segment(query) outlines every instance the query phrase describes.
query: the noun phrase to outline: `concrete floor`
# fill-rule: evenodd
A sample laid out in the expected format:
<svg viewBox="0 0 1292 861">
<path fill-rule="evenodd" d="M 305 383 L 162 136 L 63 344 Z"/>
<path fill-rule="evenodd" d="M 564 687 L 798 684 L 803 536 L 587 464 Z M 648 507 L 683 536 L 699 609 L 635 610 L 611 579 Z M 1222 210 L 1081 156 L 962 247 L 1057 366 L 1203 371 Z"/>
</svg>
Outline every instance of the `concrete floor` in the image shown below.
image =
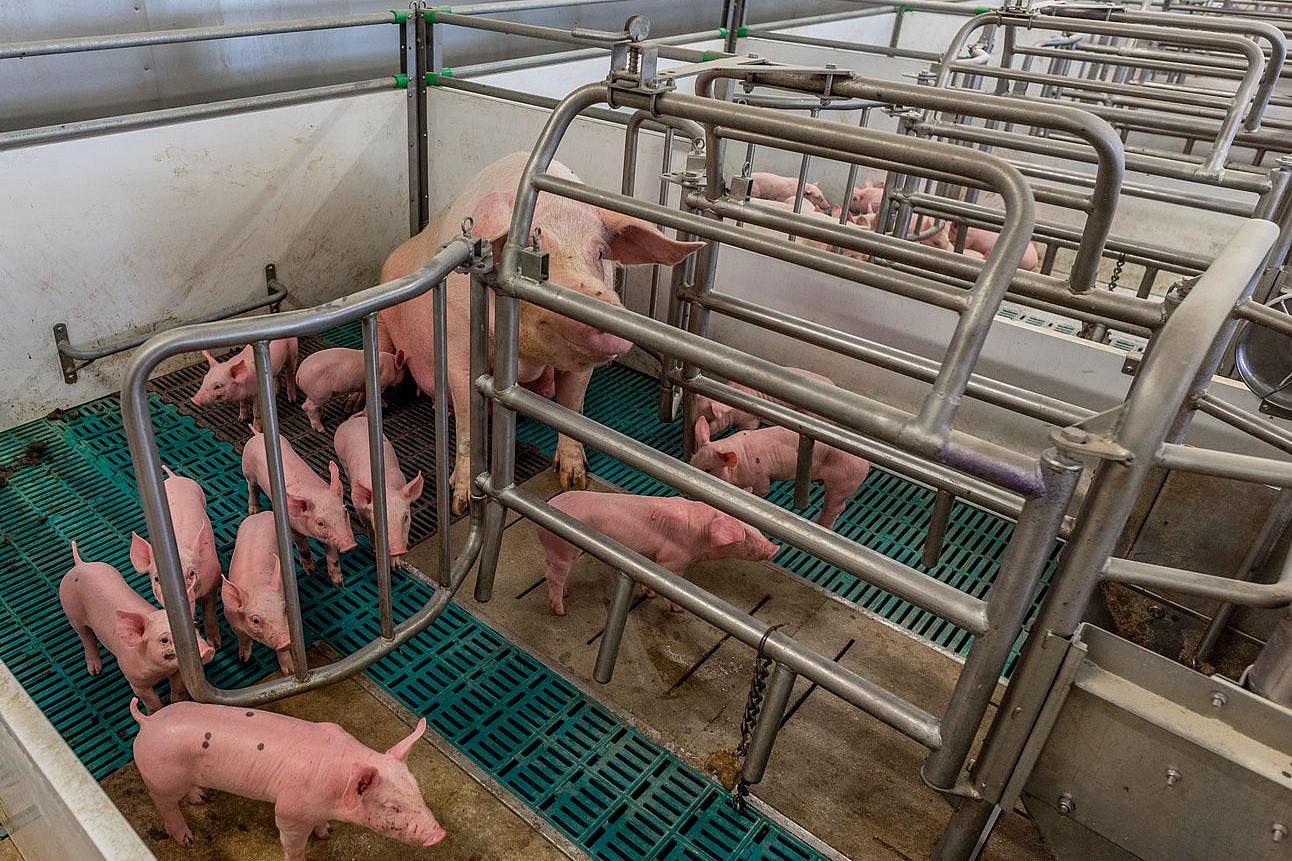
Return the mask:
<svg viewBox="0 0 1292 861">
<path fill-rule="evenodd" d="M 671 612 L 660 597 L 640 603 L 630 615 L 613 681 L 601 686 L 591 679 L 598 639 L 610 600 L 613 572 L 586 554 L 576 563 L 569 579 L 565 618 L 553 615 L 547 605 L 543 554 L 532 525 L 511 513 L 505 533 L 492 601 L 482 605 L 469 598 L 470 580 L 460 596 L 466 608 L 576 682 L 639 729 L 702 772 L 711 753 L 736 746 L 754 658 L 752 649 L 728 638 L 684 681 L 694 664 L 724 636 L 691 614 Z M 779 733 L 766 777 L 754 793 L 791 820 L 849 858 L 900 861 L 930 858 L 951 810 L 939 795 L 923 786 L 918 772 L 928 751 L 828 693 L 817 690 Z M 784 624 L 783 632 L 831 657 L 850 645 L 841 663 L 937 714 L 944 709 L 961 664 L 909 635 L 766 563 L 722 562 L 696 564 L 688 578 L 746 611 L 761 603 L 757 617 Z M 994 861 L 1031 861 L 1048 857 L 1024 814 L 1003 815 L 982 858 Z M 437 571 L 437 544 L 429 541 L 414 549 L 407 561 L 428 574 Z M 546 499 L 558 491 L 551 473 L 543 473 L 522 487 Z M 800 679 L 791 698 L 792 705 L 809 685 Z"/>
</svg>

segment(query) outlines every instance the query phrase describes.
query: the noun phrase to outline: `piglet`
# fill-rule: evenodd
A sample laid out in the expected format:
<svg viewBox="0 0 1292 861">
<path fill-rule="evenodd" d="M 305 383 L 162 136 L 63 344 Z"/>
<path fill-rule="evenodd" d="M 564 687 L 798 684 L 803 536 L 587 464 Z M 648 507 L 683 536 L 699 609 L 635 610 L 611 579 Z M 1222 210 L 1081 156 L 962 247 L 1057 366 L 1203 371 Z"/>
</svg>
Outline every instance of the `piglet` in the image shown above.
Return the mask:
<svg viewBox="0 0 1292 861">
<path fill-rule="evenodd" d="M 239 525 L 228 577 L 222 581 L 222 596 L 225 616 L 238 638 L 239 659 L 244 662 L 250 659 L 253 640 L 267 645 L 276 651 L 280 670 L 286 675 L 294 672 L 290 650 L 291 642 L 287 619 L 279 556 L 277 552 L 274 512 L 268 511 L 250 515 Z"/>
<path fill-rule="evenodd" d="M 307 396 L 302 407 L 315 431 L 324 432 L 320 411 L 336 394 L 365 392 L 364 357 L 362 349 L 330 348 L 314 352 L 301 361 L 296 376 L 297 388 Z M 402 350 L 395 353 L 379 352 L 379 382 L 382 389 L 399 382 L 404 376 L 405 356 Z"/>
<path fill-rule="evenodd" d="M 797 195 L 798 179 L 764 172 L 753 172 L 751 178 L 750 197 L 758 199 L 793 202 Z M 817 211 L 829 211 L 830 204 L 817 185 L 807 182 L 804 191 L 804 199 L 812 204 Z"/>
<path fill-rule="evenodd" d="M 306 537 L 314 537 L 325 546 L 327 567 L 333 586 L 343 586 L 343 578 L 339 563 L 339 554 L 354 549 L 356 544 L 344 504 L 339 469 L 335 461 L 329 461 L 330 482 L 323 481 L 294 450 L 288 441 L 279 437 L 287 498 L 288 517 L 296 544 L 301 556 L 303 571 L 312 574 L 316 565 Z M 259 489 L 270 487 L 264 434 L 257 432 L 244 445 L 242 468 L 248 487 L 248 510 L 251 515 L 259 512 Z"/>
<path fill-rule="evenodd" d="M 140 727 L 132 747 L 137 767 L 170 837 L 189 847 L 194 839 L 179 807 L 180 799 L 201 804 L 205 787 L 273 803 L 285 861 L 303 861 L 310 832 L 321 839 L 330 836 L 329 819 L 350 822 L 412 845 L 433 846 L 446 834 L 426 805 L 416 781 L 406 764 L 406 757 L 427 726 L 424 718 L 408 736 L 383 753 L 372 750 L 334 723 L 316 723 L 262 710 L 191 702 L 173 705 L 159 714 L 144 716 L 133 698 L 129 709 Z"/>
<path fill-rule="evenodd" d="M 334 435 L 334 445 L 338 458 L 344 466 L 350 483 L 351 500 L 358 515 L 371 526 L 373 522 L 373 483 L 369 453 L 369 437 L 366 413 L 359 413 L 341 423 Z M 423 493 L 423 477 L 420 470 L 412 480 L 406 482 L 400 468 L 394 447 L 383 435 L 385 500 L 389 550 L 392 557 L 399 557 L 406 553 L 411 519 L 410 505 Z"/>
<path fill-rule="evenodd" d="M 74 566 L 63 576 L 59 589 L 59 598 L 64 612 L 82 643 L 88 674 L 98 675 L 102 667 L 98 646 L 99 641 L 116 656 L 120 668 L 135 694 L 152 713 L 162 707 L 154 687 L 163 679 L 170 678 L 172 702 L 185 696 L 185 687 L 180 673 L 167 612 L 155 608 L 130 587 L 115 568 L 106 563 L 82 561 L 75 542 L 71 543 Z M 203 664 L 214 658 L 214 649 L 198 635 L 199 656 Z"/>
<path fill-rule="evenodd" d="M 705 419 L 708 423 L 709 435 L 714 435 L 734 425 L 741 429 L 753 429 L 759 427 L 760 421 L 757 416 L 698 394 L 695 399 L 695 408 L 697 416 Z M 730 387 L 760 399 L 787 406 L 785 402 L 749 387 L 736 383 L 730 383 Z M 798 375 L 833 385 L 833 380 L 820 374 L 800 368 L 787 368 Z"/>
<path fill-rule="evenodd" d="M 862 187 L 853 187 L 849 207 L 851 215 L 859 215 L 872 214 L 877 212 L 885 188 L 883 180 L 877 183 L 871 179 L 867 179 Z"/>
<path fill-rule="evenodd" d="M 974 227 L 968 227 L 965 237 L 964 252 L 985 259 L 989 257 L 999 239 L 999 233 Z M 1029 242 L 1019 263 L 1019 268 L 1028 271 L 1035 271 L 1039 265 L 1039 253 L 1035 244 Z M 961 228 L 958 223 L 949 223 L 948 232 L 949 241 L 953 246 Z"/>
<path fill-rule="evenodd" d="M 239 420 L 246 420 L 249 404 L 254 431 L 260 428 L 258 396 L 259 385 L 256 373 L 253 346 L 249 344 L 234 357 L 222 363 L 217 361 L 208 351 L 201 351 L 210 365 L 198 391 L 190 400 L 195 405 L 201 407 L 216 403 L 235 402 L 239 403 Z M 289 401 L 296 400 L 296 366 L 298 347 L 297 339 L 293 337 L 269 342 L 271 368 L 275 378 L 286 367 L 286 384 Z"/>
<path fill-rule="evenodd" d="M 205 635 L 215 649 L 220 647 L 220 636 L 216 613 L 216 590 L 223 576 L 215 544 L 212 526 L 207 513 L 207 501 L 203 490 L 196 480 L 175 475 L 169 468 L 162 466 L 168 476 L 163 485 L 174 530 L 181 569 L 195 612 L 197 603 L 201 603 Z M 132 531 L 131 536 L 130 561 L 137 571 L 149 576 L 154 597 L 161 606 L 165 606 L 154 555 L 150 543 Z"/>
<path fill-rule="evenodd" d="M 676 574 L 682 575 L 692 562 L 718 559 L 769 560 L 777 553 L 779 546 L 739 520 L 704 503 L 677 498 L 571 491 L 554 497 L 549 504 Z M 565 615 L 564 602 L 565 584 L 573 564 L 583 551 L 542 527 L 535 526 L 545 553 L 549 605 L 557 616 Z"/>
<path fill-rule="evenodd" d="M 758 495 L 766 495 L 773 480 L 790 480 L 795 479 L 799 434 L 779 426 L 741 431 L 720 441 L 711 441 L 707 421 L 698 417 L 695 426 L 696 450 L 689 461 L 692 465 L 739 487 L 749 488 Z M 864 459 L 818 442 L 813 447 L 811 479 L 825 484 L 825 500 L 816 522 L 831 529 L 845 505 L 866 478 L 871 465 Z"/>
</svg>

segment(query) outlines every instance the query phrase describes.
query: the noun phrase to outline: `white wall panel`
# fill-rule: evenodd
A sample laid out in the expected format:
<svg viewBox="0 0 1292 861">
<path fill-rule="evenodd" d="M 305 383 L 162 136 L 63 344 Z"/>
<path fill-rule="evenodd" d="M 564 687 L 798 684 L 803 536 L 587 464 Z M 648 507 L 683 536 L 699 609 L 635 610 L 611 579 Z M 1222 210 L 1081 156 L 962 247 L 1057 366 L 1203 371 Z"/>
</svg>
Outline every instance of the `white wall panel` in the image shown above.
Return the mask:
<svg viewBox="0 0 1292 861">
<path fill-rule="evenodd" d="M 265 294 L 263 266 L 272 261 L 291 292 L 290 305 L 312 305 L 376 283 L 382 259 L 407 233 L 407 171 L 405 95 L 390 92 L 0 152 L 0 183 L 9 206 L 0 211 L 0 284 L 9 303 L 0 355 L 0 428 L 120 389 L 124 357 L 103 360 L 84 371 L 76 386 L 63 384 L 50 327 L 65 320 L 75 344 L 178 322 Z"/>
</svg>

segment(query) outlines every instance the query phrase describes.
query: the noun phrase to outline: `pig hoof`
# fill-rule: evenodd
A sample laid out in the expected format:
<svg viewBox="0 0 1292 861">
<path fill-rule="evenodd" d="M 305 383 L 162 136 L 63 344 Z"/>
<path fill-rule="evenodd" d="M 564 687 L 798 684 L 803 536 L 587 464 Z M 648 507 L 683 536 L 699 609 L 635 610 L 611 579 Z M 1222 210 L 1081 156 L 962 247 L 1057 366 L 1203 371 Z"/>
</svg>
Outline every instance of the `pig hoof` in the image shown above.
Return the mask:
<svg viewBox="0 0 1292 861">
<path fill-rule="evenodd" d="M 89 675 L 98 675 L 101 671 L 101 662 L 97 661 L 93 663 L 87 663 L 87 671 Z"/>
<path fill-rule="evenodd" d="M 169 832 L 171 837 L 178 843 L 186 847 L 193 845 L 194 840 L 193 835 L 190 829 L 186 827 L 182 830 Z"/>
<path fill-rule="evenodd" d="M 313 834 L 317 839 L 324 840 L 330 839 L 331 835 L 330 825 L 326 822 L 324 822 L 314 828 Z"/>
<path fill-rule="evenodd" d="M 342 574 L 336 573 L 338 574 L 330 574 L 330 581 L 333 586 L 339 588 L 344 585 L 344 580 Z"/>
<path fill-rule="evenodd" d="M 238 656 L 240 661 L 245 663 L 250 660 L 251 655 L 251 651 L 250 646 L 244 650 L 240 648 Z"/>
<path fill-rule="evenodd" d="M 186 797 L 188 803 L 196 805 L 205 803 L 206 799 L 202 789 L 199 787 L 195 787 L 190 790 Z"/>
<path fill-rule="evenodd" d="M 563 605 L 551 604 L 551 608 L 556 616 L 566 616 L 566 611 Z"/>
<path fill-rule="evenodd" d="M 455 493 L 451 508 L 453 516 L 465 513 L 469 507 L 469 500 L 466 496 L 458 497 Z"/>
</svg>

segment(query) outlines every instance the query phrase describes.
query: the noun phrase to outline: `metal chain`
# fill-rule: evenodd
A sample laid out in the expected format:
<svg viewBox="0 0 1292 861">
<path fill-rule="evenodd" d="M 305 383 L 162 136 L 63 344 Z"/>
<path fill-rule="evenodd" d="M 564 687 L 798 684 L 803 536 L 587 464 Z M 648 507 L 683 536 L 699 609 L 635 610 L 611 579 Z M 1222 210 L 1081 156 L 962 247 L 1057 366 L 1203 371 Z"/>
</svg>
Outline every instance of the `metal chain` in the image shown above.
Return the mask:
<svg viewBox="0 0 1292 861">
<path fill-rule="evenodd" d="M 1117 259 L 1108 285 L 1108 290 L 1111 292 L 1116 290 L 1125 262 L 1125 252 L 1122 252 Z"/>
<path fill-rule="evenodd" d="M 767 628 L 759 642 L 745 710 L 743 715 L 740 729 L 741 737 L 734 755 L 742 764 L 760 714 L 768 679 L 773 661 L 764 652 L 767 639 L 772 632 L 781 627 L 784 623 L 778 623 Z M 744 781 L 738 778 L 731 794 L 732 807 L 738 811 L 744 810 L 748 788 Z"/>
</svg>

